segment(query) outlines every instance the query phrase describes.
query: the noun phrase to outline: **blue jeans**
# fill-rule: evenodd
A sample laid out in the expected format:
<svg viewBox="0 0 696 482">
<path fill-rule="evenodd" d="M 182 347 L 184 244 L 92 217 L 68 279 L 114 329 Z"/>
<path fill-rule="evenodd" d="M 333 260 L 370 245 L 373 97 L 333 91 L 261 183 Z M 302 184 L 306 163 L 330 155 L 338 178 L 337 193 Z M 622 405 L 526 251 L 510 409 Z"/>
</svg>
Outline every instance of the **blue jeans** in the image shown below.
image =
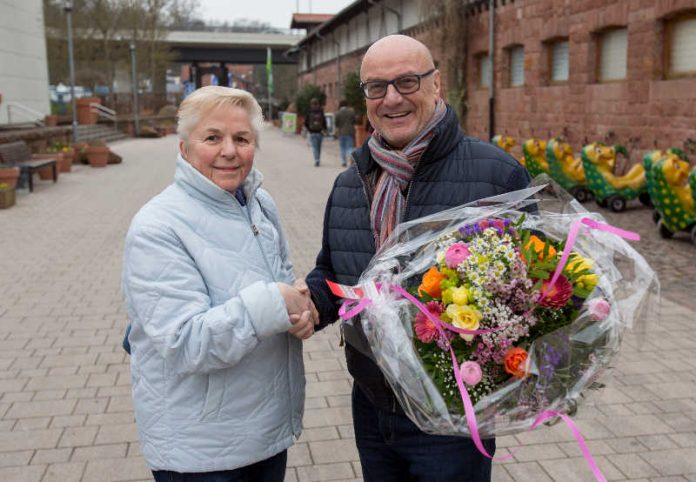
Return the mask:
<svg viewBox="0 0 696 482">
<path fill-rule="evenodd" d="M 287 449 L 276 455 L 269 458 L 247 466 L 232 470 L 197 473 L 181 473 L 169 471 L 153 471 L 154 479 L 157 482 L 284 482 L 287 460 Z"/>
<path fill-rule="evenodd" d="M 340 151 L 342 166 L 347 166 L 348 159 L 351 153 L 354 148 L 354 137 L 351 135 L 340 135 L 339 138 Z"/>
<path fill-rule="evenodd" d="M 356 441 L 362 467 L 364 482 L 451 482 L 455 481 L 478 482 L 491 481 L 491 461 L 479 452 L 471 439 L 463 437 L 430 435 L 420 431 L 414 423 L 403 414 L 386 412 L 374 407 L 358 387 L 354 384 L 352 396 L 353 419 Z M 487 451 L 493 456 L 495 449 L 495 439 L 483 440 Z"/>
<path fill-rule="evenodd" d="M 319 165 L 320 161 L 321 153 L 321 146 L 323 138 L 323 133 L 309 133 L 309 139 L 312 147 L 315 165 Z"/>
</svg>

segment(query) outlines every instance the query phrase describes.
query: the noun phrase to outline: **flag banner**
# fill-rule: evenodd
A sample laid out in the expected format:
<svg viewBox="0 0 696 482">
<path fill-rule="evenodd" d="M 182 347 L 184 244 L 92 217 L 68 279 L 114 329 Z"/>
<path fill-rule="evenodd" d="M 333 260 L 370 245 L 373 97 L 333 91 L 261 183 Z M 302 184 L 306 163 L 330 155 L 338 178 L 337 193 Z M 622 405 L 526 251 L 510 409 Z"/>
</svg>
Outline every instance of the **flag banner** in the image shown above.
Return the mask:
<svg viewBox="0 0 696 482">
<path fill-rule="evenodd" d="M 267 85 L 269 94 L 272 94 L 274 89 L 273 82 L 272 59 L 272 52 L 270 47 L 267 47 L 266 74 L 267 72 Z"/>
</svg>

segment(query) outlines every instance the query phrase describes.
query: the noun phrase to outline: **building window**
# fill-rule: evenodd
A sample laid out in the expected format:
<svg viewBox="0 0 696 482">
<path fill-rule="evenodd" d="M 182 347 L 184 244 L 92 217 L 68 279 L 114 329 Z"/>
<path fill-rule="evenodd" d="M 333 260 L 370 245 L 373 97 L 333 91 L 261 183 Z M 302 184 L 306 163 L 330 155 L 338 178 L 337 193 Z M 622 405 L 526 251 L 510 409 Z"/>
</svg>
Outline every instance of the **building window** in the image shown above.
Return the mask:
<svg viewBox="0 0 696 482">
<path fill-rule="evenodd" d="M 600 44 L 599 53 L 599 68 L 598 77 L 600 81 L 609 81 L 625 79 L 627 70 L 627 46 L 628 34 L 626 28 L 619 28 L 606 31 L 602 33 L 599 39 Z"/>
<path fill-rule="evenodd" d="M 550 78 L 553 83 L 567 82 L 569 77 L 569 43 L 567 39 L 552 43 L 550 52 L 551 60 Z"/>
<path fill-rule="evenodd" d="M 509 65 L 510 71 L 510 86 L 515 87 L 524 85 L 524 46 L 516 46 L 509 49 L 509 55 L 510 61 Z"/>
<path fill-rule="evenodd" d="M 692 76 L 696 75 L 696 13 L 684 18 L 684 17 L 671 21 L 667 26 L 666 59 L 668 63 L 667 68 L 667 76 L 671 77 Z"/>
<path fill-rule="evenodd" d="M 490 56 L 486 53 L 477 56 L 477 62 L 479 75 L 478 84 L 479 88 L 490 88 L 491 82 L 491 67 Z"/>
</svg>

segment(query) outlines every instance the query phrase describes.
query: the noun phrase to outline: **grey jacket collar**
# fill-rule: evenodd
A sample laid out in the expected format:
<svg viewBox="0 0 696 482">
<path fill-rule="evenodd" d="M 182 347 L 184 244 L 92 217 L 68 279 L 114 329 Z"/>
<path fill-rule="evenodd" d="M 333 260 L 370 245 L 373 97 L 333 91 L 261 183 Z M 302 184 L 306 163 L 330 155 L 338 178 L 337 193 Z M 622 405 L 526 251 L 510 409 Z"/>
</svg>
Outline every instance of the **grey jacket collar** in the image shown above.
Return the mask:
<svg viewBox="0 0 696 482">
<path fill-rule="evenodd" d="M 178 153 L 176 165 L 175 183 L 192 196 L 202 201 L 212 203 L 223 207 L 230 206 L 234 206 L 239 204 L 233 193 L 224 190 L 215 184 L 197 170 Z M 263 180 L 263 175 L 256 168 L 252 168 L 250 172 L 244 181 L 242 187 L 248 203 L 261 185 Z"/>
</svg>

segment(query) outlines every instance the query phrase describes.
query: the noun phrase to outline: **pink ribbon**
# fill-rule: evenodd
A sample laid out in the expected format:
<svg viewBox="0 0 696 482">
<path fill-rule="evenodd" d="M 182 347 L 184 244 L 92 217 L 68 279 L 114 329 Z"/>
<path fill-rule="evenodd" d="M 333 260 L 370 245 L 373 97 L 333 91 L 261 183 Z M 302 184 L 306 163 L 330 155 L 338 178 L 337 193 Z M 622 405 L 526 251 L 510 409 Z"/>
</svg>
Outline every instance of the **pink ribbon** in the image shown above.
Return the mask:
<svg viewBox="0 0 696 482">
<path fill-rule="evenodd" d="M 541 295 L 541 299 L 550 291 L 565 267 L 580 230 L 583 225 L 590 228 L 611 233 L 630 240 L 640 240 L 640 234 L 628 231 L 587 218 L 583 218 L 571 225 L 560 261 L 548 286 Z M 511 459 L 519 447 L 506 456 L 494 457 L 488 453 L 482 443 L 475 414 L 475 409 L 461 376 L 460 368 L 453 349 L 449 345 L 455 379 L 461 395 L 465 410 L 465 416 L 472 440 L 477 448 L 483 455 L 496 461 L 503 461 Z M 571 430 L 584 457 L 596 479 L 601 482 L 607 482 L 591 454 L 587 445 L 578 427 L 568 415 L 557 411 L 544 411 L 538 415 L 529 430 L 533 430 L 546 420 L 555 417 L 560 417 Z M 446 340 L 444 329 L 463 334 L 473 335 L 494 332 L 497 328 L 481 330 L 469 330 L 461 329 L 445 323 L 428 310 L 420 301 L 398 285 L 389 285 L 390 290 L 395 291 L 415 305 L 434 325 L 442 337 Z M 354 298 L 346 299 L 339 310 L 339 314 L 343 320 L 347 320 L 358 314 L 368 306 L 372 301 L 361 292 Z M 346 293 L 342 292 L 340 287 L 334 283 L 327 281 L 335 295 L 345 297 Z M 353 307 L 353 301 L 357 301 Z M 381 289 L 381 285 L 376 288 Z"/>
</svg>

